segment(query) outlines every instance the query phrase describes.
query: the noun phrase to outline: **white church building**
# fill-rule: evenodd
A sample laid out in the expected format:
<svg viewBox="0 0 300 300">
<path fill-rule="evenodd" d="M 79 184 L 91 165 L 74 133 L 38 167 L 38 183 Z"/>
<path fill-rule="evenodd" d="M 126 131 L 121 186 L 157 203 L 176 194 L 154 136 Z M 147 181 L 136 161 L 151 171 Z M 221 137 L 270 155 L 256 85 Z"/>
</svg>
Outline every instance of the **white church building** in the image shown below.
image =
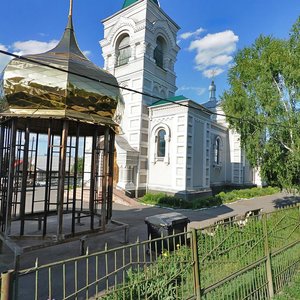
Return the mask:
<svg viewBox="0 0 300 300">
<path fill-rule="evenodd" d="M 177 33 L 180 28 L 162 9 L 157 0 L 125 0 L 121 10 L 102 21 L 104 26 L 104 37 L 100 44 L 102 48 L 105 64 L 104 68 L 116 77 L 120 86 L 132 89 L 122 91 L 125 107 L 121 124 L 122 134 L 117 136 L 116 143 L 118 172 L 117 187 L 132 197 L 138 197 L 149 191 L 160 191 L 185 197 L 192 195 L 211 192 L 212 187 L 234 185 L 260 185 L 259 175 L 249 165 L 241 148 L 238 134 L 229 129 L 216 97 L 216 85 L 211 82 L 209 101 L 201 105 L 183 96 L 174 96 L 177 89 L 174 67 L 179 49 L 177 42 Z M 164 99 L 160 100 L 134 92 L 134 90 Z"/>
</svg>

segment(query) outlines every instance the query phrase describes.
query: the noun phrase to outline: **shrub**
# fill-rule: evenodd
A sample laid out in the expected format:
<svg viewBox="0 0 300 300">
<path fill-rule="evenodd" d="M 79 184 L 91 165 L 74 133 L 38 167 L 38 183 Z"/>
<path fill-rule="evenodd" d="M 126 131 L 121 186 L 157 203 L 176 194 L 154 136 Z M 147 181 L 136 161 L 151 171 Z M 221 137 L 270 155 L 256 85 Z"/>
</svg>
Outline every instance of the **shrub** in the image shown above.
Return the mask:
<svg viewBox="0 0 300 300">
<path fill-rule="evenodd" d="M 231 190 L 233 191 L 227 193 L 223 192 L 221 192 L 215 196 L 219 198 L 222 203 L 227 203 L 242 199 L 248 199 L 250 198 L 262 196 L 269 195 L 279 192 L 280 190 L 279 188 L 275 187 L 260 188 L 254 187 L 256 188 L 237 190 Z"/>
<path fill-rule="evenodd" d="M 207 197 L 202 197 L 192 200 L 187 200 L 173 196 L 170 196 L 164 193 L 148 193 L 141 198 L 140 200 L 142 203 L 161 206 L 184 209 L 194 209 L 207 208 L 220 205 L 223 203 L 229 203 L 238 200 L 243 199 L 247 199 L 260 196 L 270 195 L 276 193 L 280 191 L 280 189 L 275 187 L 269 187 L 265 188 L 256 188 L 237 190 L 233 190 L 229 192 L 221 192 L 215 196 Z"/>
<path fill-rule="evenodd" d="M 126 271 L 126 279 L 124 283 L 116 287 L 116 290 L 112 290 L 111 293 L 100 298 L 107 300 L 117 300 L 122 299 L 126 300 L 137 299 L 168 300 L 185 299 L 184 295 L 191 295 L 193 290 L 193 280 L 192 265 L 188 262 L 192 261 L 190 249 L 185 246 L 181 246 L 174 252 L 165 251 L 158 257 L 156 262 L 147 266 L 132 268 Z"/>
</svg>

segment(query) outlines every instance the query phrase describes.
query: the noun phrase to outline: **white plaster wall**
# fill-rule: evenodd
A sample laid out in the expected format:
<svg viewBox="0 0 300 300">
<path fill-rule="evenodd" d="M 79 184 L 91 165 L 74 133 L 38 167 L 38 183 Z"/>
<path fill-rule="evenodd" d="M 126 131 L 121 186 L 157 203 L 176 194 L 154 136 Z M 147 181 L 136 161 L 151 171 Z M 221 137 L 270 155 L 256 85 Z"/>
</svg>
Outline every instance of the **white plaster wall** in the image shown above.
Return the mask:
<svg viewBox="0 0 300 300">
<path fill-rule="evenodd" d="M 149 166 L 148 189 L 175 193 L 185 191 L 198 191 L 209 187 L 209 173 L 207 165 L 210 159 L 207 157 L 209 145 L 206 140 L 207 132 L 207 121 L 209 121 L 209 116 L 201 112 L 195 113 L 194 109 L 179 106 L 175 104 L 166 104 L 168 105 L 155 106 L 150 108 L 150 115 Z M 169 149 L 169 163 L 155 160 L 155 153 L 156 149 L 155 140 L 156 129 L 160 126 L 169 126 L 171 134 Z M 197 104 L 191 101 L 183 101 L 182 104 L 187 105 L 193 105 L 197 108 Z"/>
<path fill-rule="evenodd" d="M 228 166 L 230 163 L 228 159 L 228 156 L 226 155 L 228 151 L 228 132 L 223 129 L 219 128 L 215 126 L 212 126 L 211 133 L 211 161 L 210 165 L 211 171 L 211 178 L 210 176 L 211 181 L 211 185 L 225 185 L 227 181 L 227 170 Z M 215 142 L 217 137 L 221 138 L 220 155 L 220 164 L 217 166 L 214 160 Z"/>
<path fill-rule="evenodd" d="M 148 187 L 148 189 L 175 193 L 186 189 L 186 159 L 187 145 L 186 140 L 187 134 L 187 110 L 188 109 L 172 105 L 166 105 L 160 107 L 150 108 L 149 155 Z M 156 128 L 168 127 L 170 132 L 169 141 L 169 145 L 166 151 L 166 156 L 163 161 L 155 159 L 156 148 L 155 139 Z"/>
<path fill-rule="evenodd" d="M 176 90 L 176 76 L 174 70 L 174 65 L 179 48 L 176 44 L 176 37 L 179 27 L 159 8 L 152 1 L 147 0 L 140 1 L 122 10 L 102 21 L 104 26 L 104 38 L 100 43 L 105 63 L 105 68 L 116 77 L 120 85 L 131 89 L 162 97 L 167 96 L 173 96 Z M 137 188 L 146 188 L 147 179 L 148 157 L 149 152 L 148 145 L 149 120 L 147 107 L 157 100 L 128 91 L 123 90 L 123 95 L 125 103 L 125 109 L 123 119 L 121 125 L 125 137 L 132 148 L 139 151 L 139 155 L 137 165 L 134 169 L 134 183 Z M 130 36 L 131 57 L 127 65 L 115 67 L 116 56 L 115 52 L 117 39 L 124 33 Z M 156 45 L 156 40 L 158 35 L 165 37 L 169 48 L 173 51 L 167 51 L 165 57 L 166 61 L 164 70 L 156 66 L 153 56 L 153 52 Z"/>
</svg>

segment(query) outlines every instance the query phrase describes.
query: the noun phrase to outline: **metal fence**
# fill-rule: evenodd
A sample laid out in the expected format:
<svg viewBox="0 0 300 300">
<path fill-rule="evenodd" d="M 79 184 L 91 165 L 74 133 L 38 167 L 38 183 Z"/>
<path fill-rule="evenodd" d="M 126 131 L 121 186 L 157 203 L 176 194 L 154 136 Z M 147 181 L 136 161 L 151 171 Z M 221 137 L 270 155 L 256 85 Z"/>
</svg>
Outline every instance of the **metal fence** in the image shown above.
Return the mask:
<svg viewBox="0 0 300 300">
<path fill-rule="evenodd" d="M 162 299 L 166 300 L 179 299 L 269 299 L 290 281 L 300 266 L 300 206 L 286 209 L 281 209 L 271 213 L 254 216 L 238 220 L 234 219 L 224 224 L 218 224 L 206 228 L 172 235 L 146 241 L 138 241 L 132 244 L 113 249 L 105 249 L 100 252 L 91 254 L 87 253 L 82 256 L 50 264 L 40 266 L 37 259 L 34 267 L 29 269 L 1 274 L 1 300 L 14 299 L 56 299 L 100 299 L 111 300 Z"/>
</svg>

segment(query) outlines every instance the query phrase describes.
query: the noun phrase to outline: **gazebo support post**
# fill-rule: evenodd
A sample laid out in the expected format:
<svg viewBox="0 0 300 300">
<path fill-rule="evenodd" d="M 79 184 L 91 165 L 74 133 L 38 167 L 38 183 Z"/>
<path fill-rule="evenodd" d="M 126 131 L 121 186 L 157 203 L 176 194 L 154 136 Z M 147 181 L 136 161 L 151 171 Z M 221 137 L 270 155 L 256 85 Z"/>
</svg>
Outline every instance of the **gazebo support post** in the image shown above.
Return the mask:
<svg viewBox="0 0 300 300">
<path fill-rule="evenodd" d="M 64 119 L 63 123 L 63 127 L 61 139 L 60 150 L 59 174 L 58 188 L 57 209 L 58 226 L 57 229 L 57 239 L 60 240 L 64 237 L 62 235 L 63 231 L 63 215 L 64 195 L 64 191 L 65 179 L 66 171 L 65 173 L 66 161 L 66 152 L 68 133 L 68 121 Z"/>
</svg>

